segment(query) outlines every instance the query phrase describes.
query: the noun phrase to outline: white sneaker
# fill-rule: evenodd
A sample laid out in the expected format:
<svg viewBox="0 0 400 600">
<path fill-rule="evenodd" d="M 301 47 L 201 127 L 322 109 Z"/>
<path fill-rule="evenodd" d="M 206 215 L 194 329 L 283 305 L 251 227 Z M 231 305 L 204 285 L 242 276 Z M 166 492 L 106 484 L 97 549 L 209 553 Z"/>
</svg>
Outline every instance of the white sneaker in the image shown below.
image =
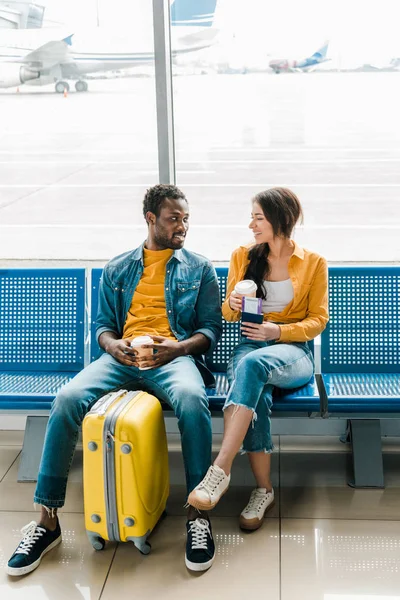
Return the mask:
<svg viewBox="0 0 400 600">
<path fill-rule="evenodd" d="M 272 488 L 271 492 L 267 492 L 265 488 L 257 488 L 252 491 L 249 502 L 240 515 L 239 523 L 241 528 L 247 530 L 255 530 L 261 527 L 266 512 L 274 506 L 274 491 Z"/>
<path fill-rule="evenodd" d="M 215 507 L 222 496 L 227 490 L 230 482 L 230 475 L 226 475 L 222 468 L 216 465 L 209 466 L 206 476 L 203 479 L 192 491 L 189 495 L 188 500 L 189 504 L 199 510 L 210 510 Z"/>
</svg>

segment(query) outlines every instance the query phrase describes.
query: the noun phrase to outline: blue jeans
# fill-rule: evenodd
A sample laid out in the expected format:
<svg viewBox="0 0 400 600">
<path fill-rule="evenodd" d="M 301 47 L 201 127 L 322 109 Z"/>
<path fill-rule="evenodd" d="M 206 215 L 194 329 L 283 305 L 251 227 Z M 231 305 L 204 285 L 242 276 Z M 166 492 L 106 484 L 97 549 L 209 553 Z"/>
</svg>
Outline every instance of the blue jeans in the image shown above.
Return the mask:
<svg viewBox="0 0 400 600">
<path fill-rule="evenodd" d="M 187 356 L 178 358 L 171 362 L 158 368 L 140 371 L 137 367 L 121 365 L 110 354 L 103 354 L 99 359 L 92 363 L 61 389 L 53 403 L 46 432 L 45 441 L 34 499 L 35 503 L 54 508 L 63 506 L 64 502 L 68 476 L 81 424 L 86 414 L 98 399 L 108 392 L 121 388 L 132 390 L 143 390 L 151 393 L 171 406 L 178 418 L 188 493 L 202 480 L 211 462 L 211 445 L 212 441 L 211 418 L 203 380 L 192 358 Z"/>
<path fill-rule="evenodd" d="M 299 387 L 308 383 L 314 373 L 314 363 L 312 355 L 307 345 L 302 343 L 283 344 L 279 343 L 243 340 L 236 347 L 229 362 L 227 372 L 230 389 L 224 406 L 224 410 L 230 405 L 237 405 L 244 406 L 254 412 L 253 418 L 243 442 L 243 451 L 248 452 L 259 452 L 263 451 L 269 453 L 273 451 L 270 416 L 272 404 L 272 395 L 274 387 L 287 389 Z"/>
</svg>

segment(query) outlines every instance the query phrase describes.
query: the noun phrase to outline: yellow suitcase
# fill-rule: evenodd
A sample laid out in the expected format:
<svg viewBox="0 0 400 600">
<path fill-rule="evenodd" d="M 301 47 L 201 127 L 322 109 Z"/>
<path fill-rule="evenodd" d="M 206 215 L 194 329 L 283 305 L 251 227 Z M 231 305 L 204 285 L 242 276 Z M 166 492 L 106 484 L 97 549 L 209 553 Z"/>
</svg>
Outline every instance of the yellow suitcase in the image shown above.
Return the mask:
<svg viewBox="0 0 400 600">
<path fill-rule="evenodd" d="M 97 550 L 103 550 L 106 540 L 115 541 L 132 541 L 143 554 L 149 554 L 151 547 L 146 540 L 164 511 L 169 493 L 169 479 L 168 454 L 164 420 L 160 403 L 154 396 L 144 392 L 130 392 L 120 390 L 106 395 L 97 402 L 86 416 L 83 423 L 84 468 L 83 472 L 84 488 L 85 525 L 91 545 Z"/>
</svg>

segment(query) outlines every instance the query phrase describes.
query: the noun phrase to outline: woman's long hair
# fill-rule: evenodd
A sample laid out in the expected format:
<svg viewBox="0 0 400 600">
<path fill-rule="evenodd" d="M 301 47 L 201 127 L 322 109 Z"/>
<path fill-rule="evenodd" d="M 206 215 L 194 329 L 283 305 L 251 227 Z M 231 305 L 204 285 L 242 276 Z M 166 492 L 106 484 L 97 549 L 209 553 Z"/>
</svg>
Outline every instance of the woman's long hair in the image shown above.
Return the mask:
<svg viewBox="0 0 400 600">
<path fill-rule="evenodd" d="M 258 193 L 251 202 L 259 204 L 265 217 L 271 225 L 275 236 L 283 237 L 289 239 L 296 224 L 299 220 L 303 221 L 303 213 L 301 205 L 296 195 L 290 190 L 286 188 L 272 188 L 265 191 Z M 270 272 L 270 267 L 268 259 L 270 249 L 268 243 L 254 245 L 248 252 L 249 263 L 243 278 L 253 280 L 257 285 L 257 296 L 265 300 L 266 296 L 263 282 L 267 279 Z"/>
</svg>

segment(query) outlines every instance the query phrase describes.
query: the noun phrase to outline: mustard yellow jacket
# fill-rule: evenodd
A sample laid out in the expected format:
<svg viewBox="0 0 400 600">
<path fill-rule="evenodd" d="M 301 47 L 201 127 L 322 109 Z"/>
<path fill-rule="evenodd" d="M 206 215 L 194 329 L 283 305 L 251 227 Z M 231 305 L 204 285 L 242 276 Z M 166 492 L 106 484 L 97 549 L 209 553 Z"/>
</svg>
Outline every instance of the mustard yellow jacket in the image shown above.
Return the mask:
<svg viewBox="0 0 400 600">
<path fill-rule="evenodd" d="M 294 242 L 295 246 L 294 251 L 289 260 L 288 269 L 294 292 L 294 298 L 282 312 L 272 312 L 264 315 L 264 320 L 279 323 L 281 331 L 280 342 L 302 342 L 311 340 L 317 336 L 324 330 L 328 320 L 328 269 L 326 260 L 317 254 L 300 247 Z M 248 252 L 251 246 L 241 246 L 233 252 L 230 263 L 227 285 L 227 294 L 222 306 L 222 314 L 227 321 L 239 321 L 241 313 L 230 308 L 228 299 L 237 282 L 243 279 L 248 263 Z"/>
</svg>

